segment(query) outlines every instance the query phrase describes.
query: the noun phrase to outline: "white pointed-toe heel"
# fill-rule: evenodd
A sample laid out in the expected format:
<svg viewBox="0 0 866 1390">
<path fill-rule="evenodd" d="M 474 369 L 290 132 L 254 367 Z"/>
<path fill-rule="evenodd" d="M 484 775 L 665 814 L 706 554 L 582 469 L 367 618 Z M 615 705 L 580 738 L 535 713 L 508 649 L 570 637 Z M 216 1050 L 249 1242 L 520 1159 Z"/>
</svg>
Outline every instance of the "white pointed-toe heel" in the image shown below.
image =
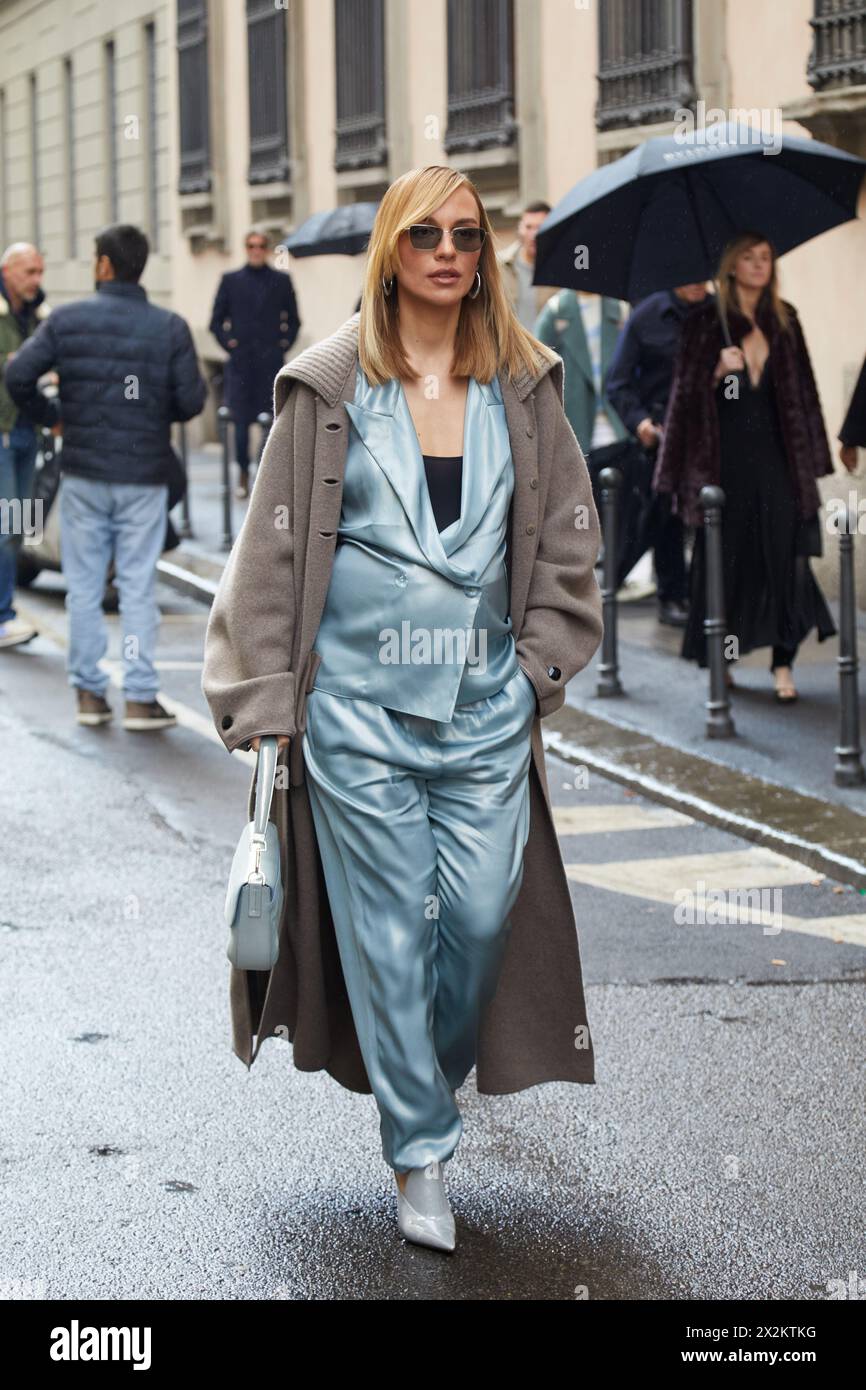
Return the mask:
<svg viewBox="0 0 866 1390">
<path fill-rule="evenodd" d="M 433 1161 L 424 1167 L 410 1169 L 406 1181 L 405 1194 L 397 1183 L 397 1221 L 400 1232 L 409 1241 L 447 1251 L 453 1251 L 456 1243 L 455 1223 L 444 1186 L 441 1162 Z"/>
</svg>

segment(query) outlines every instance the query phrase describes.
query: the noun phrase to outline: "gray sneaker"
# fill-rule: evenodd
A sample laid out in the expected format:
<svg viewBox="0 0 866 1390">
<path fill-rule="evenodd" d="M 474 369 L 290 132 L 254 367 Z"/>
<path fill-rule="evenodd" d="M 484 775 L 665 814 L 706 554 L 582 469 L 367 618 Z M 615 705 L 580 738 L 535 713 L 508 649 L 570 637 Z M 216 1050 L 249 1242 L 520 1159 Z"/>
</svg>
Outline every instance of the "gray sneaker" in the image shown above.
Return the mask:
<svg viewBox="0 0 866 1390">
<path fill-rule="evenodd" d="M 177 722 L 176 716 L 168 711 L 156 700 L 149 702 L 142 702 L 127 700 L 125 706 L 125 716 L 123 720 L 123 728 L 132 731 L 145 731 L 161 729 L 175 726 Z"/>
<path fill-rule="evenodd" d="M 103 696 L 87 689 L 77 687 L 77 723 L 89 726 L 95 726 L 110 722 L 113 717 L 113 712 Z"/>
<path fill-rule="evenodd" d="M 38 631 L 31 625 L 16 617 L 0 624 L 0 649 L 22 644 L 28 642 L 38 635 Z"/>
</svg>

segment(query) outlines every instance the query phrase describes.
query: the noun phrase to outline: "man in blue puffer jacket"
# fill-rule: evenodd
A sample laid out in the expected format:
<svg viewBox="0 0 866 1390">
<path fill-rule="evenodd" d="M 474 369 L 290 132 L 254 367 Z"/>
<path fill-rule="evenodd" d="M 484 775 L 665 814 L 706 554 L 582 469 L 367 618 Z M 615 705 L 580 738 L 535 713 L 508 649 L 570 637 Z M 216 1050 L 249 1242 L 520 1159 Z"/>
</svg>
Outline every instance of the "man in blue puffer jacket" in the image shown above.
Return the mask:
<svg viewBox="0 0 866 1390">
<path fill-rule="evenodd" d="M 105 697 L 109 677 L 98 665 L 108 646 L 102 604 L 108 566 L 113 553 L 123 629 L 125 729 L 138 730 L 164 729 L 177 721 L 157 700 L 159 684 L 154 659 L 159 618 L 156 596 L 156 564 L 165 542 L 169 477 L 174 461 L 170 441 L 170 423 L 192 419 L 204 406 L 207 388 L 199 370 L 191 332 L 181 316 L 150 303 L 139 281 L 150 251 L 146 236 L 134 226 L 119 224 L 108 227 L 96 237 L 94 271 L 96 293 L 81 301 L 60 305 L 6 365 L 5 384 L 12 398 L 24 411 L 37 394 L 39 377 L 53 369 L 59 374 L 59 401 L 63 430 L 61 506 L 61 562 L 66 579 L 69 620 L 68 681 L 77 690 L 78 723 L 93 725 L 109 722 L 113 715 Z"/>
</svg>

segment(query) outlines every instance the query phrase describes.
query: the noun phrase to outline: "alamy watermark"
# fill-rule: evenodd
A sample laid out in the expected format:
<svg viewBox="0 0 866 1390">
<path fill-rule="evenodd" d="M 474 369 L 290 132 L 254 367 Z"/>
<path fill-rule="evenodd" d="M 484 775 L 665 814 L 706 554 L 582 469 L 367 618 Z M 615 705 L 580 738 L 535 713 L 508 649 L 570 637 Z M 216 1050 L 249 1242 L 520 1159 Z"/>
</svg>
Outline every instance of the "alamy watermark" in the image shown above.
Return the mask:
<svg viewBox="0 0 866 1390">
<path fill-rule="evenodd" d="M 707 108 L 704 99 L 696 101 L 696 111 L 682 107 L 675 113 L 673 139 L 684 148 L 664 157 L 671 162 L 705 148 L 717 148 L 746 145 L 762 146 L 764 154 L 778 154 L 783 146 L 782 114 L 780 108 L 733 108 L 726 111 L 719 108 Z"/>
<path fill-rule="evenodd" d="M 467 629 L 412 627 L 410 619 L 402 620 L 399 631 L 395 627 L 382 628 L 379 633 L 379 661 L 383 664 L 408 665 L 470 665 L 483 672 L 487 670 L 487 632 L 485 628 L 473 628 L 467 633 Z"/>
<path fill-rule="evenodd" d="M 675 890 L 674 922 L 678 925 L 719 925 L 738 922 L 763 924 L 763 935 L 773 935 L 780 933 L 783 927 L 782 888 L 753 888 L 707 889 L 706 881 L 698 880 L 694 889 L 680 888 Z"/>
<path fill-rule="evenodd" d="M 44 502 L 42 498 L 0 498 L 0 536 L 9 536 L 20 537 L 24 545 L 39 545 L 43 538 L 43 524 Z"/>
</svg>

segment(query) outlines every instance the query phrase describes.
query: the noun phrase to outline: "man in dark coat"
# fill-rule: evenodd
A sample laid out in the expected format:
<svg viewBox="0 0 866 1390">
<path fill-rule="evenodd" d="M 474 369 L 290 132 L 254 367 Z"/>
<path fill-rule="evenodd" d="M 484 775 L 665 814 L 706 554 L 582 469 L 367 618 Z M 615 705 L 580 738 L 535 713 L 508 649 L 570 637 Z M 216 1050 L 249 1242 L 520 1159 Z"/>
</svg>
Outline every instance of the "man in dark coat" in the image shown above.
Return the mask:
<svg viewBox="0 0 866 1390">
<path fill-rule="evenodd" d="M 113 557 L 123 625 L 125 729 L 149 731 L 173 726 L 177 719 L 157 701 L 159 678 L 154 662 L 159 613 L 156 597 L 156 564 L 165 543 L 170 485 L 177 463 L 170 441 L 170 423 L 192 419 L 204 406 L 207 388 L 200 373 L 190 329 L 181 316 L 151 303 L 139 280 L 150 252 L 147 237 L 135 226 L 120 224 L 105 228 L 95 240 L 94 275 L 96 294 L 56 308 L 6 365 L 5 381 L 10 397 L 26 413 L 38 405 L 38 380 L 52 368 L 59 373 L 59 408 L 63 429 L 61 508 L 61 560 L 68 587 L 69 638 L 68 681 L 76 688 L 79 723 L 91 726 L 110 722 L 113 713 L 105 698 L 109 676 L 100 665 L 107 643 L 102 607 L 108 564 Z"/>
<path fill-rule="evenodd" d="M 645 452 L 641 461 L 648 489 L 668 400 L 683 324 L 695 306 L 704 303 L 708 294 L 704 283 L 692 283 L 649 295 L 633 309 L 618 344 L 606 376 L 606 391 L 621 419 Z M 688 583 L 685 559 L 685 533 L 682 519 L 672 513 L 669 496 L 653 492 L 644 511 L 639 533 L 623 544 L 624 565 L 631 569 L 646 549 L 653 549 L 658 592 L 658 620 L 671 626 L 684 627 L 688 618 L 687 605 Z M 625 580 L 625 572 L 617 580 Z"/>
<path fill-rule="evenodd" d="M 247 266 L 223 275 L 214 301 L 210 330 L 230 357 L 225 369 L 224 402 L 232 416 L 240 477 L 237 496 L 249 496 L 249 427 L 261 413 L 271 416 L 274 378 L 284 365 L 285 355 L 296 340 L 301 325 L 290 276 L 267 265 L 269 239 L 265 233 L 250 231 L 246 236 Z"/>
</svg>

